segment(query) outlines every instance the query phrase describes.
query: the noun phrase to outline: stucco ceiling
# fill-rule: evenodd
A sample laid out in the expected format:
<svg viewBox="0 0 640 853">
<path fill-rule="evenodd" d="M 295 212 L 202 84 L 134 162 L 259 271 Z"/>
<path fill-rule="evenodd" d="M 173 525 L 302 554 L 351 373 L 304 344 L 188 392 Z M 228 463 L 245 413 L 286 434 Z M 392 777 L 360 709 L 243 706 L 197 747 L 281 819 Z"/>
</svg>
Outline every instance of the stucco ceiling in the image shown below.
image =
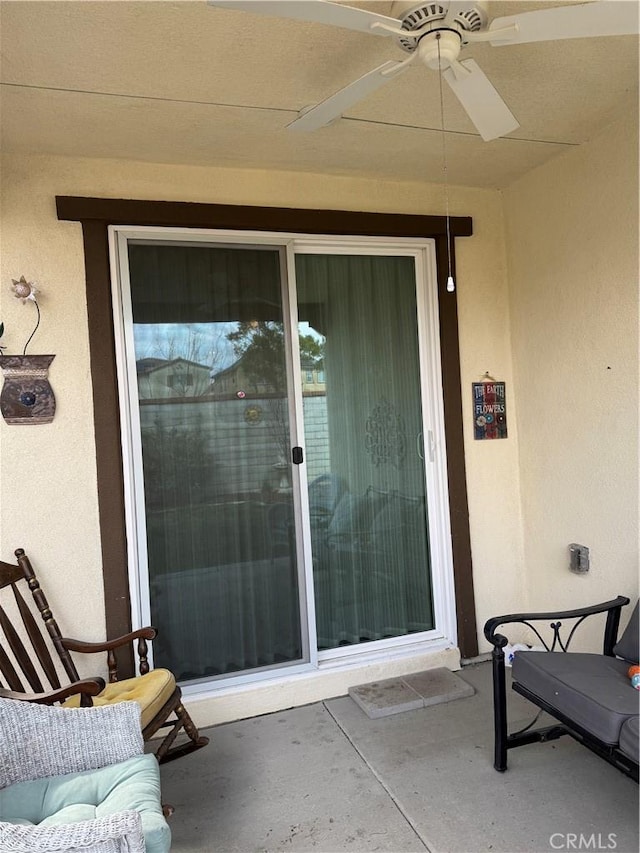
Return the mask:
<svg viewBox="0 0 640 853">
<path fill-rule="evenodd" d="M 383 179 L 442 181 L 442 146 L 438 74 L 416 64 L 408 72 L 358 104 L 334 125 L 308 134 L 284 129 L 301 108 L 319 101 L 386 60 L 405 57 L 392 40 L 327 26 L 208 7 L 205 2 L 39 2 L 5 1 L 0 4 L 2 61 L 2 144 L 4 150 L 185 164 L 235 166 L 377 176 Z M 624 109 L 636 107 L 638 95 L 638 39 L 635 35 L 495 47 L 480 43 L 466 48 L 463 58 L 475 58 L 519 120 L 521 127 L 505 138 L 484 143 L 448 87 L 444 87 L 448 179 L 451 184 L 502 188 L 535 166 L 591 138 Z M 540 8 L 546 3 L 490 1 L 489 18 Z M 350 3 L 392 15 L 392 2 Z"/>
</svg>

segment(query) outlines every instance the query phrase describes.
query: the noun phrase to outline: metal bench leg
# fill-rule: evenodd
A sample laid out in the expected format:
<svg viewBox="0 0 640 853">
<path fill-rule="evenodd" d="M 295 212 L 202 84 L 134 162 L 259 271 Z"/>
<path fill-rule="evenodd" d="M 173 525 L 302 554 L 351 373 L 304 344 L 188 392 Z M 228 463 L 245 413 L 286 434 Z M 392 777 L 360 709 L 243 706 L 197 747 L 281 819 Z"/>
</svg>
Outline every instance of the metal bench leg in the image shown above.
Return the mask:
<svg viewBox="0 0 640 853">
<path fill-rule="evenodd" d="M 494 769 L 502 772 L 507 769 L 507 721 L 506 698 L 505 669 L 504 654 L 502 648 L 494 646 L 492 657 L 493 681 L 494 721 Z"/>
</svg>

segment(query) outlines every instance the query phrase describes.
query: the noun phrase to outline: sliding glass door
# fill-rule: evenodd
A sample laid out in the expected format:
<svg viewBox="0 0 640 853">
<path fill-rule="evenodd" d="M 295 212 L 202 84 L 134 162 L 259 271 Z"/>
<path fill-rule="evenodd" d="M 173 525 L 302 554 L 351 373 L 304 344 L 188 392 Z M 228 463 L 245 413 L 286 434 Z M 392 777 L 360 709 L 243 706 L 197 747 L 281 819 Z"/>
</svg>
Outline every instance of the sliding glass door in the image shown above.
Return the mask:
<svg viewBox="0 0 640 853">
<path fill-rule="evenodd" d="M 431 594 L 431 576 L 427 526 L 415 264 L 413 257 L 307 253 L 296 255 L 296 278 L 301 341 L 306 335 L 323 343 L 313 386 L 303 386 L 305 437 L 318 649 L 323 650 L 428 631 L 434 627 Z M 302 347 L 301 368 L 304 378 L 309 379 L 310 358 Z"/>
<path fill-rule="evenodd" d="M 290 459 L 291 451 L 285 335 L 282 294 L 282 252 L 277 249 L 199 245 L 166 245 L 133 241 L 127 245 L 144 498 L 144 519 L 150 620 L 161 629 L 154 645 L 155 664 L 170 668 L 180 680 L 186 681 L 301 661 L 303 652 Z"/>
<path fill-rule="evenodd" d="M 433 456 L 441 423 L 436 321 L 424 246 L 396 246 L 272 236 L 115 229 L 118 286 L 115 290 L 126 463 L 129 469 L 128 519 L 134 611 L 160 629 L 153 648 L 155 666 L 168 666 L 182 683 L 258 677 L 275 669 L 311 668 L 335 658 L 443 636 L 444 593 L 451 575 L 444 459 Z"/>
</svg>

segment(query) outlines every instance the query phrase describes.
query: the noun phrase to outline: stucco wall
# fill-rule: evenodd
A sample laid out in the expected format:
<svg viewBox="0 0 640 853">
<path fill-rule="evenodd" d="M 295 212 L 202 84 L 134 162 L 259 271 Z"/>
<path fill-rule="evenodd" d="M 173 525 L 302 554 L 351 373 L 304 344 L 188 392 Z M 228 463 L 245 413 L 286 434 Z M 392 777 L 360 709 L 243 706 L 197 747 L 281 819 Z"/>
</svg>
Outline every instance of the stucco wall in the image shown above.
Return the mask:
<svg viewBox="0 0 640 853">
<path fill-rule="evenodd" d="M 515 381 L 518 392 L 518 423 L 527 599 L 532 607 L 575 606 L 613 598 L 617 594 L 638 595 L 638 116 L 636 105 L 592 142 L 575 149 L 524 177 L 504 193 L 509 264 L 510 304 Z M 590 547 L 591 571 L 584 576 L 569 572 L 567 546 L 574 541 Z"/>
<path fill-rule="evenodd" d="M 48 426 L 9 426 L 0 420 L 0 559 L 9 560 L 15 547 L 24 546 L 37 567 L 66 634 L 96 639 L 104 635 L 102 573 L 97 506 L 97 493 L 81 229 L 79 224 L 56 220 L 54 195 L 83 195 L 301 207 L 441 214 L 444 206 L 443 187 L 326 176 L 166 166 L 127 162 L 6 156 L 2 168 L 0 316 L 5 321 L 7 352 L 19 352 L 32 327 L 33 305 L 22 305 L 11 296 L 10 281 L 22 275 L 40 282 L 42 324 L 28 351 L 56 353 L 50 372 L 58 406 L 55 421 Z M 516 414 L 511 362 L 502 197 L 497 191 L 451 188 L 451 214 L 473 216 L 474 236 L 458 240 L 457 257 L 464 415 L 472 542 L 479 628 L 490 614 L 521 607 L 524 588 L 519 498 Z M 474 443 L 471 420 L 471 382 L 479 379 L 485 370 L 507 382 L 510 437 L 501 441 Z"/>
</svg>

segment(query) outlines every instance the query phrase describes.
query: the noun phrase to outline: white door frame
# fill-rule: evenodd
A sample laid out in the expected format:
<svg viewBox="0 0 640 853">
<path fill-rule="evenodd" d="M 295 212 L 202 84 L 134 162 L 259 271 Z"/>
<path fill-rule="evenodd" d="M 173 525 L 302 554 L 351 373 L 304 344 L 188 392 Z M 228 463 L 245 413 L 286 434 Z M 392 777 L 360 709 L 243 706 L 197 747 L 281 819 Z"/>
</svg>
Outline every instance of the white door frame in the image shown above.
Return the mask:
<svg viewBox="0 0 640 853">
<path fill-rule="evenodd" d="M 428 238 L 344 237 L 299 234 L 143 226 L 108 226 L 125 491 L 125 510 L 132 625 L 134 629 L 150 622 L 146 535 L 142 476 L 142 460 L 135 360 L 127 356 L 133 352 L 133 328 L 127 250 L 129 240 L 182 245 L 204 243 L 269 247 L 284 250 L 286 285 L 283 289 L 283 309 L 285 324 L 288 317 L 287 376 L 294 396 L 291 417 L 291 441 L 303 446 L 302 391 L 298 345 L 294 255 L 298 253 L 393 255 L 413 256 L 415 260 L 418 331 L 425 455 L 426 496 L 435 628 L 431 631 L 317 653 L 313 585 L 311 566 L 310 528 L 305 464 L 293 465 L 293 485 L 298 494 L 296 504 L 297 553 L 301 587 L 301 615 L 305 661 L 207 681 L 182 685 L 186 696 L 281 677 L 286 678 L 314 670 L 325 670 L 458 646 L 449 505 L 439 335 L 435 240 Z"/>
</svg>

